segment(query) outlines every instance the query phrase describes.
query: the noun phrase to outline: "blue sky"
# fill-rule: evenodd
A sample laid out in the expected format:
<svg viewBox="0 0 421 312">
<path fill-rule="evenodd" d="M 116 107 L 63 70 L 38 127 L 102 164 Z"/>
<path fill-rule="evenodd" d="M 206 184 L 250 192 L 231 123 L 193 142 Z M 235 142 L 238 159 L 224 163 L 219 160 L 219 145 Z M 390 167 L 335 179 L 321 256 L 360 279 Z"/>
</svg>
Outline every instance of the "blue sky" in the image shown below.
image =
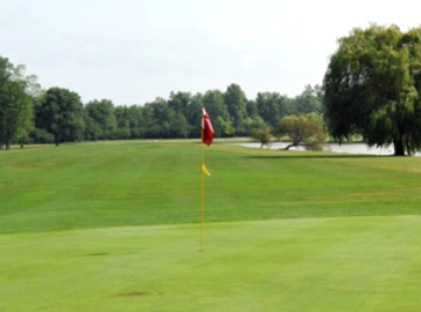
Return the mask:
<svg viewBox="0 0 421 312">
<path fill-rule="evenodd" d="M 292 97 L 302 92 L 307 84 L 321 84 L 329 61 L 329 56 L 335 52 L 338 38 L 345 36 L 355 27 L 367 27 L 372 23 L 383 25 L 397 24 L 403 30 L 421 26 L 421 3 L 411 0 L 390 1 L 364 0 L 345 1 L 277 0 L 56 0 L 0 0 L 0 55 L 8 58 L 13 64 L 26 64 L 28 74 L 35 74 L 44 89 L 54 86 L 67 88 L 80 94 L 85 103 L 94 99 L 110 99 L 117 105 L 143 104 L 159 97 L 168 98 L 171 91 L 203 92 L 213 89 L 225 90 L 230 83 L 238 83 L 251 100 L 259 91 L 275 91 Z"/>
</svg>

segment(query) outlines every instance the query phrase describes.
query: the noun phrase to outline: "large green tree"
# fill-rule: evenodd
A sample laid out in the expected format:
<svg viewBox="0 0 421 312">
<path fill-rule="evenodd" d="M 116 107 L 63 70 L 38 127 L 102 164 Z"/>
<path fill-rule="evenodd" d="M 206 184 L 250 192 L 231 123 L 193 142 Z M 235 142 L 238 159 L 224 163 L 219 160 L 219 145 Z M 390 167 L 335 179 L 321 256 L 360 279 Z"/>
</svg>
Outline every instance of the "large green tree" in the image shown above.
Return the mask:
<svg viewBox="0 0 421 312">
<path fill-rule="evenodd" d="M 0 147 L 2 149 L 4 145 L 8 150 L 13 141 L 24 141 L 27 137 L 29 132 L 33 126 L 33 97 L 29 95 L 29 89 L 30 83 L 23 75 L 24 67 L 20 66 L 15 67 L 8 59 L 0 57 Z"/>
<path fill-rule="evenodd" d="M 75 92 L 62 88 L 54 87 L 47 90 L 41 103 L 36 112 L 36 125 L 38 128 L 46 130 L 54 136 L 54 141 L 57 146 L 61 143 L 64 142 L 78 141 L 82 139 L 85 126 L 84 112 L 82 103 L 79 95 Z"/>
<path fill-rule="evenodd" d="M 332 56 L 324 80 L 325 99 L 324 97 L 325 114 L 331 134 L 341 140 L 353 134 L 361 134 L 365 140 L 370 146 L 374 145 L 381 146 L 393 144 L 395 155 L 409 154 L 421 148 L 421 103 L 419 94 L 421 90 L 421 28 L 413 29 L 407 32 L 401 32 L 397 26 L 384 27 L 375 25 L 365 29 L 354 29 L 349 36 L 340 39 L 338 49 Z"/>
</svg>

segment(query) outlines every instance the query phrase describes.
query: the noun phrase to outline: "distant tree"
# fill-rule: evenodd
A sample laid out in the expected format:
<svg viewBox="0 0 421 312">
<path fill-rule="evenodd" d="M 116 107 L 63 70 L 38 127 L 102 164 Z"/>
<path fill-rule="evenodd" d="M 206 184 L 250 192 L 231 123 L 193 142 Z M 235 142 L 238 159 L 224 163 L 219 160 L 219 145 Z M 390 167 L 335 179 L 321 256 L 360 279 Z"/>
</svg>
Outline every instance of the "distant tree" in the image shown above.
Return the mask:
<svg viewBox="0 0 421 312">
<path fill-rule="evenodd" d="M 248 133 L 250 134 L 252 130 L 259 129 L 261 129 L 267 126 L 263 119 L 259 116 L 253 117 L 255 118 L 249 117 L 245 118 L 244 122 L 244 126 L 247 132 Z"/>
<path fill-rule="evenodd" d="M 313 150 L 322 150 L 326 139 L 326 133 L 324 124 L 322 118 L 315 114 L 303 115 L 294 115 L 283 117 L 279 122 L 279 133 L 288 137 L 291 142 L 285 149 L 289 149 L 292 147 L 304 146 L 308 149 Z"/>
<path fill-rule="evenodd" d="M 89 123 L 86 127 L 92 131 L 89 131 L 87 139 L 95 140 L 99 139 L 100 140 L 112 139 L 116 133 L 117 128 L 117 124 L 116 117 L 114 113 L 114 106 L 112 101 L 103 99 L 104 100 L 95 100 L 90 102 L 86 104 L 85 109 L 89 117 Z"/>
<path fill-rule="evenodd" d="M 254 100 L 247 100 L 246 110 L 246 114 L 248 117 L 249 118 L 256 119 L 257 117 L 261 117 L 259 115 L 259 112 L 256 101 Z"/>
<path fill-rule="evenodd" d="M 256 100 L 256 105 L 260 116 L 264 121 L 266 123 L 272 127 L 276 129 L 279 119 L 285 116 L 290 114 L 292 109 L 292 101 L 285 96 L 281 96 L 279 93 L 273 92 L 258 92 Z"/>
<path fill-rule="evenodd" d="M 188 123 L 186 118 L 181 111 L 177 111 L 179 112 L 176 112 L 174 117 L 170 125 L 171 131 L 171 137 L 176 138 L 187 138 L 190 132 L 190 126 Z"/>
<path fill-rule="evenodd" d="M 180 91 L 175 93 L 171 91 L 170 97 L 168 101 L 168 105 L 176 112 L 181 112 L 183 115 L 188 111 L 190 102 L 191 102 L 191 93 L 187 92 L 182 92 Z"/>
<path fill-rule="evenodd" d="M 370 145 L 384 146 L 394 144 L 394 155 L 410 154 L 421 147 L 421 28 L 417 28 L 404 33 L 396 26 L 384 27 L 373 25 L 367 29 L 356 28 L 346 37 L 339 39 L 339 49 L 332 56 L 324 80 L 325 100 L 324 98 L 325 115 L 330 133 L 340 141 L 354 134 L 361 134 L 366 142 Z"/>
<path fill-rule="evenodd" d="M 133 139 L 144 138 L 147 131 L 146 127 L 146 123 L 144 119 L 143 111 L 143 107 L 137 106 L 138 105 L 133 105 L 128 108 L 127 113 L 127 118 L 129 129 L 129 137 L 127 138 Z"/>
<path fill-rule="evenodd" d="M 20 66 L 16 67 L 5 58 L 0 57 L 0 148 L 6 147 L 6 149 L 10 149 L 12 142 L 15 141 L 22 143 L 27 140 L 29 132 L 33 127 L 33 104 L 34 98 L 30 96 L 28 88 L 31 84 L 30 83 L 23 74 L 24 67 Z"/>
<path fill-rule="evenodd" d="M 271 125 L 275 125 L 280 118 L 280 107 L 276 102 L 276 98 L 280 95 L 276 93 L 264 92 L 258 92 L 256 100 L 256 105 L 258 109 L 259 114 L 267 124 Z"/>
<path fill-rule="evenodd" d="M 201 127 L 202 113 L 202 109 L 201 109 L 204 104 L 204 96 L 200 93 L 196 93 L 198 94 L 193 95 L 187 111 L 185 114 L 185 116 L 189 125 L 190 133 L 189 132 L 189 137 L 196 138 L 200 138 L 201 136 Z M 209 115 L 213 118 L 214 115 Z"/>
<path fill-rule="evenodd" d="M 159 128 L 159 137 L 164 138 L 171 138 L 175 137 L 171 127 L 176 114 L 175 110 L 169 106 L 165 99 L 157 98 L 153 104 L 154 110 L 154 114 L 156 118 L 157 124 Z"/>
<path fill-rule="evenodd" d="M 220 128 L 221 130 L 221 136 L 228 137 L 233 136 L 235 133 L 235 129 L 231 120 L 225 120 L 220 116 L 218 116 L 216 120 L 216 124 L 219 130 Z"/>
<path fill-rule="evenodd" d="M 85 125 L 84 130 L 84 139 L 87 140 L 91 140 L 95 141 L 98 140 L 100 135 L 101 131 L 99 124 L 93 119 L 85 109 L 83 116 Z"/>
<path fill-rule="evenodd" d="M 146 103 L 142 108 L 142 118 L 141 120 L 143 121 L 142 126 L 144 130 L 144 134 L 146 138 L 158 138 L 161 136 L 160 131 L 160 127 L 156 114 L 155 104 L 153 102 L 151 103 Z"/>
<path fill-rule="evenodd" d="M 224 95 L 221 91 L 217 90 L 210 90 L 205 93 L 202 99 L 202 102 L 211 118 L 216 121 L 213 125 L 214 127 L 216 137 L 227 136 L 231 136 L 233 133 L 232 122 L 231 127 L 227 127 L 227 123 L 229 123 L 231 119 L 228 110 L 227 106 L 224 101 Z M 196 121 L 199 127 L 201 123 L 200 119 Z M 221 122 L 217 122 L 218 118 Z M 201 110 L 199 110 L 199 111 L 201 115 Z"/>
<path fill-rule="evenodd" d="M 310 85 L 306 85 L 304 91 L 299 95 L 294 98 L 295 114 L 321 113 L 323 108 L 323 102 L 322 93 L 319 86 L 317 86 L 314 88 Z"/>
<path fill-rule="evenodd" d="M 251 137 L 257 141 L 261 143 L 260 149 L 262 149 L 264 146 L 269 144 L 271 140 L 272 136 L 270 127 L 265 125 L 266 126 L 264 126 L 257 128 L 253 128 L 251 131 Z"/>
<path fill-rule="evenodd" d="M 244 126 L 244 120 L 247 116 L 247 100 L 245 94 L 239 85 L 235 84 L 231 84 L 227 89 L 224 95 L 224 101 L 227 106 L 229 114 L 232 119 L 235 135 L 242 135 L 246 134 L 246 130 Z"/>
<path fill-rule="evenodd" d="M 180 92 L 174 93 L 172 92 L 168 101 L 168 105 L 174 110 L 175 114 L 173 121 L 172 119 L 171 127 L 172 131 L 171 136 L 178 138 L 185 138 L 189 136 L 194 126 L 189 123 L 191 117 L 196 114 L 191 114 L 193 110 L 197 109 L 197 106 L 190 92 Z"/>
<path fill-rule="evenodd" d="M 36 114 L 36 124 L 37 128 L 46 130 L 54 136 L 54 141 L 57 146 L 62 142 L 71 141 L 78 141 L 82 139 L 85 125 L 83 105 L 81 102 L 80 96 L 76 93 L 62 88 L 54 87 L 47 90 L 41 104 L 38 108 Z"/>
</svg>

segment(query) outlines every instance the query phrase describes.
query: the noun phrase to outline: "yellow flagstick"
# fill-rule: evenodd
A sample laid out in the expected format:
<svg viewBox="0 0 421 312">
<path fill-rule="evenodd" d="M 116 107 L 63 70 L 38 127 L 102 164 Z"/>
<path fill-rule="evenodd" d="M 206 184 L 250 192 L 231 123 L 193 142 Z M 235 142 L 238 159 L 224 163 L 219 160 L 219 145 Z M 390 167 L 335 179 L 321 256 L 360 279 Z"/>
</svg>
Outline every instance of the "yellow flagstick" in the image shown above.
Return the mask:
<svg viewBox="0 0 421 312">
<path fill-rule="evenodd" d="M 205 191 L 204 178 L 205 174 L 203 168 L 205 168 L 204 161 L 204 149 L 203 136 L 203 132 L 202 130 L 201 155 L 201 232 L 200 251 L 203 252 L 204 250 L 204 215 L 205 195 Z"/>
<path fill-rule="evenodd" d="M 204 224 L 205 222 L 204 217 L 205 210 L 204 212 L 205 200 L 205 185 L 204 176 L 206 175 L 211 176 L 205 165 L 204 144 L 211 145 L 214 137 L 214 130 L 210 119 L 204 107 L 202 107 L 203 118 L 202 119 L 201 143 L 201 236 L 200 251 L 203 252 L 204 250 Z"/>
</svg>

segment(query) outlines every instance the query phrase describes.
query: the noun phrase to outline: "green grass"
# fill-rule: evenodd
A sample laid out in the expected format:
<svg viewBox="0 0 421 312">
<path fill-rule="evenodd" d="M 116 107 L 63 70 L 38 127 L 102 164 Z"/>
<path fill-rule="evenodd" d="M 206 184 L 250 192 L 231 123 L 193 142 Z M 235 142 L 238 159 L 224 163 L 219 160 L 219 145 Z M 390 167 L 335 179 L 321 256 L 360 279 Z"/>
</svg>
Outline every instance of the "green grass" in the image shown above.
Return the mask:
<svg viewBox="0 0 421 312">
<path fill-rule="evenodd" d="M 7 234 L 0 237 L 1 254 L 0 311 L 254 311 L 419 311 L 421 307 L 421 248 L 421 216 L 391 217 L 328 218 L 216 223 L 208 225 L 206 230 L 205 253 L 198 252 L 198 227 L 194 225 L 175 225 L 130 227 L 21 234 Z"/>
<path fill-rule="evenodd" d="M 200 146 L 197 141 L 172 141 L 162 142 L 129 141 L 92 143 L 59 146 L 34 146 L 0 153 L 0 311 L 320 311 L 421 311 L 421 240 L 421 195 L 420 188 L 421 158 L 374 157 L 246 149 L 217 143 L 206 149 L 206 164 L 212 176 L 206 178 L 206 209 L 205 252 L 199 252 L 200 229 Z"/>
<path fill-rule="evenodd" d="M 174 141 L 165 143 L 134 141 L 85 144 L 31 148 L 0 153 L 0 232 L 22 232 L 136 225 L 193 223 L 199 221 L 200 189 L 200 147 L 198 143 Z M 206 221 L 230 221 L 271 219 L 282 218 L 420 214 L 421 189 L 420 184 L 421 158 L 370 157 L 252 150 L 221 144 L 206 149 L 206 164 L 212 176 L 206 179 Z"/>
</svg>

